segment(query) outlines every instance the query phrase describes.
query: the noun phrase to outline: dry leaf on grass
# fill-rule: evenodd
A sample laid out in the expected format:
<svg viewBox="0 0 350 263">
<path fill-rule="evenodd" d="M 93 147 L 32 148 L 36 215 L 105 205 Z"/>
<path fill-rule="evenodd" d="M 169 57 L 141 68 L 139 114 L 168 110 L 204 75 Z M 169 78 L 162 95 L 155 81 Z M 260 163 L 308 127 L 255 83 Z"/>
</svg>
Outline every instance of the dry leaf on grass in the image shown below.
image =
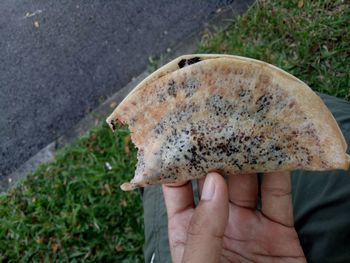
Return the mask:
<svg viewBox="0 0 350 263">
<path fill-rule="evenodd" d="M 111 106 L 109 107 L 114 109 L 117 105 L 117 102 L 113 101 L 114 102 L 111 102 L 109 106 Z"/>
<path fill-rule="evenodd" d="M 304 1 L 303 0 L 299 0 L 298 3 L 298 8 L 303 8 L 304 4 Z"/>
<path fill-rule="evenodd" d="M 129 143 L 130 141 L 131 140 L 129 135 L 127 135 L 123 138 L 124 142 L 124 150 L 127 155 L 131 154 L 130 153 Z"/>
<path fill-rule="evenodd" d="M 119 244 L 120 245 L 116 245 L 115 248 L 115 249 L 117 252 L 121 252 L 125 249 L 124 248 L 123 246 Z"/>
<path fill-rule="evenodd" d="M 55 243 L 53 244 L 52 244 L 51 248 L 53 253 L 55 253 L 53 254 L 57 253 L 58 249 L 59 251 L 60 245 L 56 243 Z"/>
</svg>

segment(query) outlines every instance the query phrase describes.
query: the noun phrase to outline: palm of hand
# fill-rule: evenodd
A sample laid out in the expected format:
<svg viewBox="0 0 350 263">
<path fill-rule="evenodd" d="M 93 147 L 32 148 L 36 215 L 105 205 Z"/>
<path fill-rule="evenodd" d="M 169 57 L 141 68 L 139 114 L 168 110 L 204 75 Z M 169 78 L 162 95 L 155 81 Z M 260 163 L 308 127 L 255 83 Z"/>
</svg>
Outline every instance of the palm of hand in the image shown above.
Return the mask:
<svg viewBox="0 0 350 263">
<path fill-rule="evenodd" d="M 266 184 L 262 186 L 262 204 L 263 208 L 261 211 L 256 209 L 257 197 L 257 188 L 256 175 L 243 178 L 243 174 L 241 178 L 237 177 L 229 181 L 229 213 L 228 220 L 224 234 L 222 238 L 221 262 L 306 262 L 295 228 L 293 226 L 292 207 L 290 195 L 290 182 L 283 186 L 283 182 L 266 179 Z M 170 216 L 168 221 L 169 227 L 169 238 L 174 262 L 181 262 L 183 257 L 191 219 L 195 210 L 190 204 L 185 208 Z M 207 219 L 209 225 L 211 220 L 215 220 L 215 214 L 213 217 Z"/>
<path fill-rule="evenodd" d="M 224 235 L 221 261 L 224 262 L 306 262 L 304 258 L 302 249 L 296 232 L 294 227 L 281 224 L 270 219 L 265 216 L 259 211 L 255 211 L 251 209 L 240 207 L 234 204 L 230 204 L 229 221 Z"/>
</svg>

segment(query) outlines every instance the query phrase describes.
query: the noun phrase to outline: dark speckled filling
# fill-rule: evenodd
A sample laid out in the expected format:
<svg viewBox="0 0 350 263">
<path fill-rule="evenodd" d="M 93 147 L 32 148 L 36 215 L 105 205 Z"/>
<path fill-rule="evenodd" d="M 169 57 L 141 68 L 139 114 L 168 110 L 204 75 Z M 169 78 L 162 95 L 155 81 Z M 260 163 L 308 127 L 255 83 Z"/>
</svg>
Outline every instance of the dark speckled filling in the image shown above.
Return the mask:
<svg viewBox="0 0 350 263">
<path fill-rule="evenodd" d="M 271 170 L 280 166 L 292 163 L 299 163 L 301 167 L 309 165 L 313 158 L 309 149 L 299 144 L 295 139 L 301 133 L 317 142 L 315 131 L 311 124 L 301 129 L 294 128 L 267 115 L 273 110 L 275 115 L 284 110 L 290 110 L 295 107 L 296 102 L 284 94 L 282 90 L 277 87 L 272 92 L 257 86 L 248 89 L 237 89 L 235 95 L 238 99 L 236 101 L 217 94 L 204 99 L 206 103 L 196 100 L 201 105 L 187 104 L 177 107 L 175 111 L 163 117 L 155 127 L 153 137 L 165 138 L 159 150 L 155 154 L 154 159 L 159 160 L 161 174 L 157 174 L 161 179 L 176 180 L 179 174 L 186 172 L 195 178 L 202 176 L 211 170 L 234 171 L 256 170 L 268 163 Z M 176 97 L 180 89 L 185 90 L 186 98 L 193 96 L 199 87 L 198 81 L 192 79 L 180 83 L 170 80 L 165 88 L 158 91 L 157 96 L 160 103 L 168 97 Z M 204 120 L 199 120 L 193 124 L 193 115 L 197 112 L 208 112 L 209 116 Z M 139 152 L 138 172 L 144 171 L 145 167 L 143 156 L 143 152 Z M 301 112 L 297 117 L 300 123 L 308 122 L 306 118 Z M 259 88 L 260 96 L 254 98 L 255 90 Z M 262 81 L 267 82 L 264 78 Z"/>
</svg>

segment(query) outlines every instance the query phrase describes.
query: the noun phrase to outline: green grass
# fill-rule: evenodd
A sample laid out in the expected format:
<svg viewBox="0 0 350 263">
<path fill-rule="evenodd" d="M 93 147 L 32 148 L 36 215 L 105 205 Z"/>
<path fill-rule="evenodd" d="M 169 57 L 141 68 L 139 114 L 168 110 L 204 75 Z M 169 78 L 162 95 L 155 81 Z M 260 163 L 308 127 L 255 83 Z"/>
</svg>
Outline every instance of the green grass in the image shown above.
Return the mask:
<svg viewBox="0 0 350 263">
<path fill-rule="evenodd" d="M 42 166 L 14 189 L 0 195 L 0 262 L 138 262 L 143 261 L 142 251 L 144 242 L 143 231 L 143 215 L 141 199 L 137 191 L 124 193 L 119 189 L 119 185 L 133 176 L 136 152 L 129 141 L 127 128 L 122 128 L 114 135 L 106 125 L 102 125 L 74 143 L 58 151 L 56 160 L 50 164 Z M 226 53 L 257 58 L 281 67 L 306 82 L 315 90 L 338 96 L 350 100 L 350 72 L 349 58 L 350 54 L 350 7 L 339 1 L 305 1 L 302 7 L 295 1 L 261 1 L 240 18 L 227 31 L 205 38 L 198 52 L 217 53 Z M 106 162 L 112 166 L 111 170 L 107 169 Z"/>
<path fill-rule="evenodd" d="M 350 100 L 350 16 L 350 4 L 345 1 L 298 1 L 291 1 L 278 0 L 280 1 L 260 1 L 226 31 L 206 39 L 199 51 L 206 53 L 227 53 L 259 59 L 275 65 L 294 75 L 304 81 L 314 90 Z"/>
<path fill-rule="evenodd" d="M 91 131 L 89 135 L 83 138 L 78 142 L 59 151 L 56 161 L 48 165 L 41 166 L 39 170 L 15 189 L 0 196 L 0 262 L 26 262 L 30 261 L 43 262 L 143 262 L 142 252 L 144 243 L 143 232 L 143 211 L 138 192 L 122 192 L 119 187 L 121 182 L 132 177 L 134 171 L 136 151 L 128 140 L 129 136 L 126 128 L 121 129 L 114 135 L 106 125 L 102 127 Z M 106 166 L 106 161 L 111 165 L 111 171 Z"/>
</svg>

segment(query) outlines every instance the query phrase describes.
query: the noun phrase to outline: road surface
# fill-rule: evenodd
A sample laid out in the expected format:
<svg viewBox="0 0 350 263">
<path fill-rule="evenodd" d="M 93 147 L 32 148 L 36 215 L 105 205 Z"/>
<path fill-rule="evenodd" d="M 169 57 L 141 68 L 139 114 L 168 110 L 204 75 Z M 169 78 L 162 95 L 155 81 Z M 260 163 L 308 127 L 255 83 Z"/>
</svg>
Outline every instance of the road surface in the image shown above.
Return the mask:
<svg viewBox="0 0 350 263">
<path fill-rule="evenodd" d="M 218 10 L 231 5 L 234 1 L 192 1 L 182 0 L 172 1 L 138 0 L 123 1 L 103 0 L 50 1 L 38 0 L 20 1 L 2 0 L 0 4 L 0 152 L 0 178 L 10 173 L 45 146 L 67 131 L 86 114 L 144 70 L 148 63 L 148 57 L 160 55 L 191 33 L 201 28 Z M 246 1 L 237 1 L 245 5 Z"/>
</svg>

